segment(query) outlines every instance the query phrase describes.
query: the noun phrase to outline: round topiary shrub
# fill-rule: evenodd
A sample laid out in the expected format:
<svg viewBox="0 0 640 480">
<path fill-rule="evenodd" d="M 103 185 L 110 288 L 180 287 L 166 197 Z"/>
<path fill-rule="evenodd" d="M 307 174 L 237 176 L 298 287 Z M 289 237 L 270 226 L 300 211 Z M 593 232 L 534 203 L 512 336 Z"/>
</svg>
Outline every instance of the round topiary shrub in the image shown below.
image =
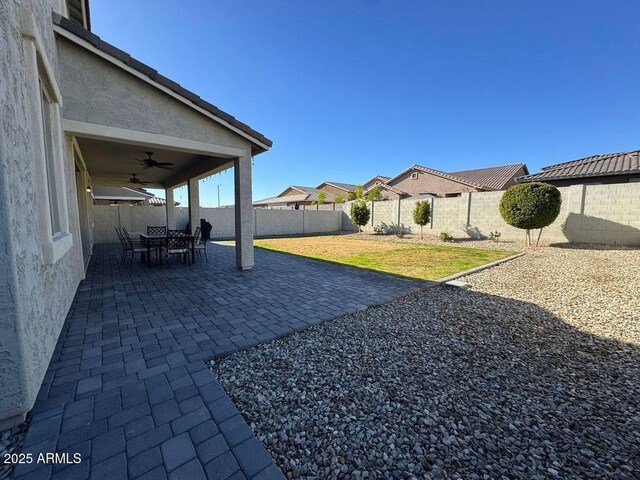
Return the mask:
<svg viewBox="0 0 640 480">
<path fill-rule="evenodd" d="M 503 194 L 499 206 L 500 213 L 506 223 L 518 228 L 527 230 L 527 244 L 530 245 L 530 229 L 542 229 L 555 221 L 560 211 L 562 200 L 560 191 L 554 186 L 544 183 L 534 182 L 515 185 L 511 187 Z M 537 244 L 540 238 L 539 234 Z"/>
</svg>

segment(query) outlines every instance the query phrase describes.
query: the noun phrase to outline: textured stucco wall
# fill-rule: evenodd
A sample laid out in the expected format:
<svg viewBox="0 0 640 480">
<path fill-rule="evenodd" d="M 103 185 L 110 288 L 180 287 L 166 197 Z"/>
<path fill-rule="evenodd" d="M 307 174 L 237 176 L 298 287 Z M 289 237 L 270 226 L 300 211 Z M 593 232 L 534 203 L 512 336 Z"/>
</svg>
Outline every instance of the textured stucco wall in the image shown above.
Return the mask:
<svg viewBox="0 0 640 480">
<path fill-rule="evenodd" d="M 543 239 L 548 242 L 570 242 L 630 245 L 640 245 L 640 183 L 606 185 L 577 185 L 559 188 L 563 201 L 560 213 L 555 222 L 544 230 Z M 461 197 L 432 199 L 432 220 L 424 229 L 434 234 L 445 231 L 457 237 L 488 236 L 491 231 L 500 231 L 502 239 L 524 240 L 524 231 L 507 225 L 501 218 L 498 207 L 503 191 L 495 192 L 476 192 L 464 193 Z M 362 230 L 371 232 L 376 224 L 399 225 L 412 232 L 419 232 L 419 227 L 413 223 L 412 214 L 417 199 L 405 199 L 400 201 L 400 209 L 398 218 L 398 201 L 387 201 L 368 203 L 373 213 L 370 222 Z M 354 231 L 349 217 L 352 201 L 343 205 L 342 230 Z"/>
<path fill-rule="evenodd" d="M 0 184 L 0 201 L 3 205 L 0 224 L 0 259 L 2 263 L 0 282 L 8 287 L 9 295 L 3 294 L 0 312 L 0 359 L 11 358 L 10 362 L 2 361 L 0 369 L 0 420 L 22 414 L 31 408 L 39 389 L 67 312 L 79 282 L 83 275 L 82 258 L 77 219 L 77 205 L 72 157 L 66 152 L 64 171 L 70 228 L 74 241 L 73 247 L 54 265 L 43 265 L 39 241 L 38 197 L 44 193 L 38 190 L 38 170 L 36 166 L 39 137 L 34 130 L 31 98 L 38 81 L 28 60 L 26 45 L 18 20 L 17 8 L 20 4 L 33 14 L 46 55 L 53 69 L 53 76 L 58 79 L 57 54 L 51 20 L 51 9 L 57 2 L 45 0 L 0 1 L 0 162 L 3 180 Z"/>
<path fill-rule="evenodd" d="M 233 147 L 247 149 L 251 146 L 247 140 L 199 113 L 175 99 L 119 68 L 63 38 L 58 38 L 61 72 L 61 88 L 64 99 L 63 118 L 120 128 L 136 130 Z"/>
</svg>

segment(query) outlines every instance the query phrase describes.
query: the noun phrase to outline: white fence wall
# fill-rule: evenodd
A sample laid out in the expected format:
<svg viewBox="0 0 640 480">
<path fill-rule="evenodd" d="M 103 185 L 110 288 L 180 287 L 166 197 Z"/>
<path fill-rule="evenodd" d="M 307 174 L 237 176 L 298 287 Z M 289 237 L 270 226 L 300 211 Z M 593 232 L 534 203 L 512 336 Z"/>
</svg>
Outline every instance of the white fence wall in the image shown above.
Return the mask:
<svg viewBox="0 0 640 480">
<path fill-rule="evenodd" d="M 259 236 L 272 236 L 336 232 L 341 230 L 343 213 L 340 207 L 335 211 L 327 208 L 315 210 L 269 209 L 255 208 L 254 213 L 254 235 Z M 113 243 L 118 241 L 114 226 L 124 226 L 134 238 L 144 231 L 147 225 L 166 225 L 166 208 L 155 206 L 93 205 L 95 228 L 94 232 L 96 243 Z M 235 208 L 200 208 L 200 217 L 212 224 L 211 237 L 223 239 L 235 237 Z M 188 207 L 176 208 L 176 228 L 185 229 L 188 221 Z"/>
<path fill-rule="evenodd" d="M 561 211 L 555 222 L 544 230 L 543 237 L 544 241 L 597 243 L 627 245 L 640 245 L 640 183 L 604 185 L 579 185 L 559 188 L 563 201 Z M 502 220 L 498 207 L 503 191 L 466 193 L 459 197 L 430 199 L 432 206 L 431 223 L 423 228 L 434 235 L 444 231 L 458 237 L 487 237 L 491 231 L 500 231 L 502 239 L 524 239 L 524 232 L 508 225 Z M 368 202 L 372 214 L 370 220 L 363 230 L 369 232 L 373 231 L 373 226 L 382 225 L 417 233 L 421 228 L 413 222 L 412 214 L 417 199 Z M 343 229 L 352 231 L 356 228 L 351 223 L 350 214 L 351 202 L 344 204 Z"/>
</svg>

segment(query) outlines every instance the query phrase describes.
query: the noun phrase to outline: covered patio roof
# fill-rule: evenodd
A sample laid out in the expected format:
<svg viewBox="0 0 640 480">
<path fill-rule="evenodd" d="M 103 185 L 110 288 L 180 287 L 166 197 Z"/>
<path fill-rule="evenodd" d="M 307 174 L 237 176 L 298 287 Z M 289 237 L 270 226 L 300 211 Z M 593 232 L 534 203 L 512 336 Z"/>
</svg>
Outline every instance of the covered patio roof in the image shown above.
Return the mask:
<svg viewBox="0 0 640 480">
<path fill-rule="evenodd" d="M 237 265 L 244 269 L 253 267 L 252 177 L 252 158 L 270 148 L 273 143 L 268 138 L 139 61 L 70 20 L 55 14 L 53 19 L 57 42 L 62 102 L 62 127 L 75 148 L 77 159 L 88 175 L 92 185 L 128 187 L 159 188 L 166 190 L 168 228 L 175 228 L 173 189 L 185 185 L 189 188 L 189 220 L 192 230 L 200 221 L 198 180 L 229 168 L 234 167 L 235 217 Z M 149 167 L 139 161 L 147 157 L 145 152 L 153 152 L 153 161 L 171 164 L 166 168 Z"/>
</svg>

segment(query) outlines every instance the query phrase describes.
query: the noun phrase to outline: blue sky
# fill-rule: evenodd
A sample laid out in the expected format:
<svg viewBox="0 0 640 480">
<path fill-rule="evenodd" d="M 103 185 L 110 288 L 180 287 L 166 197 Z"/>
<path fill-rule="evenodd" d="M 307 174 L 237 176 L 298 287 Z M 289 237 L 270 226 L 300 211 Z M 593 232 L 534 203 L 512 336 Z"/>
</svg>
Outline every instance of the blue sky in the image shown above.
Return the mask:
<svg viewBox="0 0 640 480">
<path fill-rule="evenodd" d="M 558 1 L 478 0 L 428 1 L 379 0 L 267 1 L 229 0 L 211 1 L 91 0 L 93 31 L 274 140 L 273 150 L 254 158 L 254 199 L 275 195 L 291 184 L 315 186 L 324 180 L 360 183 L 377 174 L 392 175 L 414 163 L 449 171 L 526 161 L 530 170 L 591 154 L 640 149 L 640 2 L 634 1 Z M 216 204 L 219 183 L 223 204 L 233 202 L 233 174 L 230 170 L 201 184 L 201 203 Z"/>
</svg>

